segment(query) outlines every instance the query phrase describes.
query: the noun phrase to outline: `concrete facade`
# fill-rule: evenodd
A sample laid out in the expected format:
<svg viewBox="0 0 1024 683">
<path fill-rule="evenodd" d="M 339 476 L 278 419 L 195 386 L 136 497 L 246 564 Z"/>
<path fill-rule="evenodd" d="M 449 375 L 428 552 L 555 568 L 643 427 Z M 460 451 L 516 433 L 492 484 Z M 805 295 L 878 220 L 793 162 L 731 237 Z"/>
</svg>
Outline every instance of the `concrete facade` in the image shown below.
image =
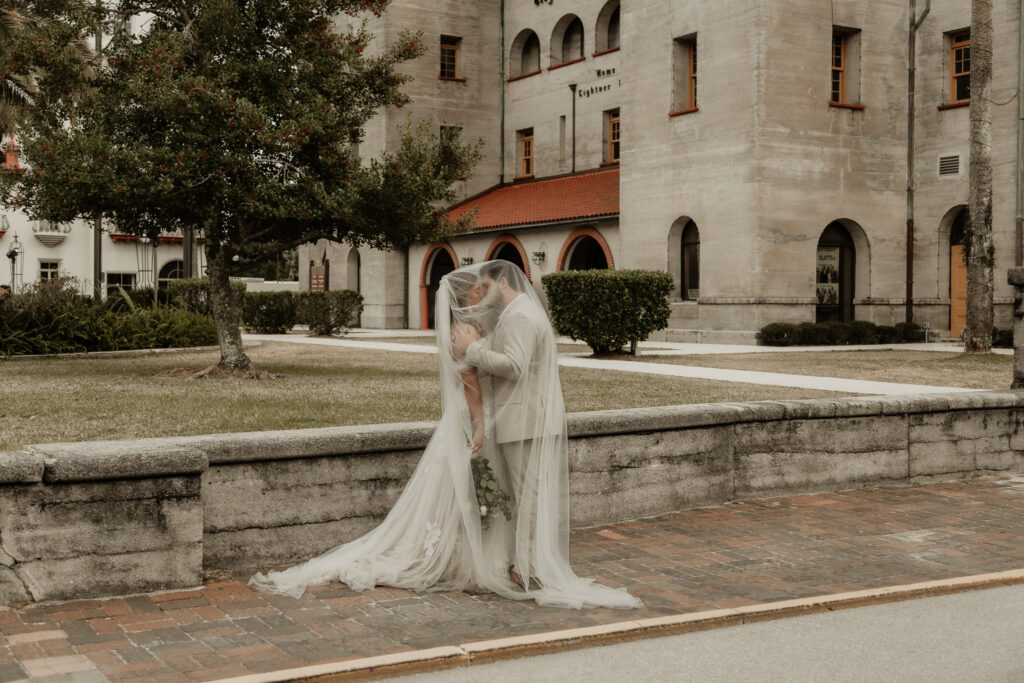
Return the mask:
<svg viewBox="0 0 1024 683">
<path fill-rule="evenodd" d="M 19 291 L 53 273 L 75 279 L 83 293 L 91 294 L 93 290 L 94 232 L 92 224 L 80 221 L 57 226 L 30 220 L 22 212 L 9 210 L 2 213 L 5 222 L 0 226 L 0 254 L 6 255 L 0 266 L 0 284 L 6 284 Z M 183 277 L 183 245 L 181 236 L 164 235 L 154 249 L 154 243 L 141 244 L 136 238 L 110 231 L 107 225 L 101 241 L 103 282 L 110 285 L 121 283 L 127 288 L 152 287 L 157 280 L 167 280 L 164 276 Z M 205 256 L 201 245 L 196 245 L 194 260 L 199 274 L 205 273 Z M 13 264 L 8 254 L 13 248 L 20 252 Z"/>
<path fill-rule="evenodd" d="M 592 221 L 580 220 L 556 226 L 516 225 L 493 231 L 516 238 L 527 255 L 546 252 L 537 274 L 552 271 L 575 229 L 592 226 L 606 238 L 616 267 L 666 270 L 679 282 L 684 278 L 680 236 L 690 220 L 699 232 L 699 285 L 695 298 L 677 288 L 670 325 L 677 340 L 752 339 L 753 331 L 772 321 L 808 322 L 828 313 L 818 310 L 819 238 L 834 223 L 848 236 L 850 255 L 842 297 L 849 299 L 849 317 L 890 325 L 905 319 L 907 244 L 907 83 L 908 3 L 897 0 L 864 3 L 847 0 L 767 0 L 742 6 L 692 0 L 535 2 L 506 0 L 503 15 L 493 3 L 441 1 L 429 4 L 398 0 L 370 28 L 385 43 L 401 28 L 421 29 L 429 52 L 403 68 L 416 79 L 408 86 L 412 104 L 383 112 L 367 128 L 361 150 L 365 157 L 397 143 L 397 126 L 408 118 L 461 127 L 466 138 L 485 140 L 484 158 L 458 192 L 465 198 L 508 183 L 520 182 L 520 131 L 532 129 L 535 180 L 573 171 L 573 117 L 575 101 L 575 171 L 586 172 L 608 162 L 608 111 L 619 110 L 621 121 L 619 212 L 610 235 Z M 935 0 L 917 35 L 915 119 L 915 235 L 912 247 L 914 319 L 938 331 L 950 331 L 950 231 L 957 214 L 967 203 L 969 106 L 951 104 L 951 40 L 971 22 L 967 0 Z M 994 217 L 997 273 L 1013 264 L 1018 0 L 994 0 L 993 139 L 1006 141 L 994 148 Z M 368 306 L 364 324 L 400 326 L 396 313 L 401 302 L 405 326 L 422 328 L 423 277 L 432 275 L 428 244 L 411 247 L 404 270 L 368 267 L 361 282 Z M 845 93 L 837 107 L 831 100 L 833 33 L 845 36 Z M 437 77 L 441 36 L 460 37 L 458 80 Z M 447 242 L 459 259 L 487 257 L 481 236 L 458 235 Z M 996 277 L 997 327 L 1010 326 L 1012 291 Z M 697 101 L 688 101 L 688 51 L 697 45 Z M 582 52 L 565 35 L 577 17 L 583 29 Z M 618 17 L 619 49 L 614 49 L 609 20 Z M 304 249 L 303 263 L 323 249 Z"/>
<path fill-rule="evenodd" d="M 389 511 L 414 470 L 435 426 L 431 422 L 151 439 L 36 445 L 16 453 L 0 453 L 0 605 L 23 600 L 68 599 L 199 585 L 204 570 L 238 570 L 294 563 L 360 536 L 378 524 Z M 1012 393 L 969 393 L 675 406 L 572 414 L 568 416 L 571 519 L 575 527 L 605 524 L 729 501 L 885 484 L 902 484 L 1024 473 L 1024 396 Z"/>
</svg>

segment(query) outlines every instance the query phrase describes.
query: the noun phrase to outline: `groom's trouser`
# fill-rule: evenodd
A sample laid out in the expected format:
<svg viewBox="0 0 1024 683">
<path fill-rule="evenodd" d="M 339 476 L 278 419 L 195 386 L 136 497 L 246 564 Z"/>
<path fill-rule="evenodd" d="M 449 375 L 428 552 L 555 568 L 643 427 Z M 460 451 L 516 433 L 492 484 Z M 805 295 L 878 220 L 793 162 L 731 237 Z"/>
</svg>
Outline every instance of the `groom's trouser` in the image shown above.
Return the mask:
<svg viewBox="0 0 1024 683">
<path fill-rule="evenodd" d="M 537 507 L 537 487 L 535 481 L 531 491 L 526 492 L 532 496 L 530 500 L 523 501 L 528 461 L 534 445 L 534 439 L 527 440 L 503 443 L 498 446 L 505 463 L 509 478 L 517 514 L 517 521 L 516 528 L 520 529 L 518 519 L 527 524 L 528 536 L 524 539 L 528 544 L 531 565 L 533 561 L 533 553 L 536 547 L 535 534 Z M 520 506 L 524 501 L 526 509 L 520 511 Z M 536 567 L 530 567 L 529 570 L 532 575 Z M 518 532 L 513 542 L 518 542 Z M 527 516 L 521 518 L 520 513 Z M 513 559 L 516 553 L 513 549 Z"/>
</svg>

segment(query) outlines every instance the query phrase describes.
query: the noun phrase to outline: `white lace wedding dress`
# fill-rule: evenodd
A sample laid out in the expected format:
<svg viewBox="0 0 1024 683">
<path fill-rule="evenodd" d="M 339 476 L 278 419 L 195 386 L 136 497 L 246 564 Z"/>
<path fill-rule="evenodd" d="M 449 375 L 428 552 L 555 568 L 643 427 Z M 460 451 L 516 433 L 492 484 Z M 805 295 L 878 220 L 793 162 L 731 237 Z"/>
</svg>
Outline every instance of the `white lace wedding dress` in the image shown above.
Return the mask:
<svg viewBox="0 0 1024 683">
<path fill-rule="evenodd" d="M 442 416 L 411 479 L 382 523 L 370 532 L 291 569 L 254 575 L 249 583 L 257 589 L 299 597 L 307 586 L 339 581 L 358 591 L 381 585 L 420 591 L 490 591 L 511 599 L 533 599 L 540 604 L 574 608 L 600 606 L 637 608 L 643 603 L 623 590 L 611 588 L 576 576 L 569 565 L 567 441 L 554 338 L 537 296 L 518 268 L 512 266 L 504 275 L 527 299 L 519 298 L 515 310 L 523 309 L 544 325 L 512 317 L 513 306 L 503 310 L 492 291 L 481 303 L 470 305 L 470 291 L 480 287 L 483 263 L 456 270 L 443 279 L 436 298 L 436 324 L 443 407 Z M 473 425 L 462 377 L 468 366 L 454 360 L 452 326 L 470 325 L 484 335 L 484 346 L 515 326 L 535 328 L 532 345 L 511 362 L 516 379 L 505 381 L 505 403 L 495 406 L 491 378 L 481 372 L 486 437 L 481 456 L 488 459 L 502 488 L 511 494 L 513 488 L 504 455 L 509 445 L 497 446 L 494 433 L 507 429 L 501 419 L 528 420 L 530 424 L 517 426 L 537 435 L 523 442 L 521 460 L 514 469 L 521 482 L 511 522 L 495 511 L 483 530 L 471 468 Z M 528 404 L 529 410 L 510 413 L 506 408 L 508 401 Z M 512 566 L 521 577 L 518 584 L 509 575 Z"/>
</svg>

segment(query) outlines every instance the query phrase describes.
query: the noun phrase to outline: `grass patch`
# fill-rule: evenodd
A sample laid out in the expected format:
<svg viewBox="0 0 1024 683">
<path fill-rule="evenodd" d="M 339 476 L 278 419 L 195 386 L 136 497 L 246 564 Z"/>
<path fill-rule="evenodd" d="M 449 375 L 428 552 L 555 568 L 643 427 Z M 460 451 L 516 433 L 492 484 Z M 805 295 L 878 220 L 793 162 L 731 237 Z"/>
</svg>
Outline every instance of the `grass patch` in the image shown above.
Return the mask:
<svg viewBox="0 0 1024 683">
<path fill-rule="evenodd" d="M 266 343 L 248 350 L 259 369 L 283 375 L 280 379 L 259 381 L 234 379 L 189 380 L 158 375 L 183 367 L 205 367 L 217 361 L 218 352 L 181 352 L 135 356 L 31 359 L 0 361 L 0 452 L 34 443 L 151 437 L 428 420 L 436 420 L 441 413 L 436 359 L 433 355 L 282 343 Z M 834 397 L 837 393 L 644 375 L 577 368 L 562 368 L 561 375 L 567 408 L 571 412 L 619 408 L 745 400 Z"/>
<path fill-rule="evenodd" d="M 1008 390 L 1012 382 L 1013 356 L 991 354 L 971 355 L 942 352 L 880 350 L 870 351 L 789 352 L 680 356 L 642 356 L 638 361 L 706 367 L 747 370 L 913 384 L 996 390 Z"/>
</svg>

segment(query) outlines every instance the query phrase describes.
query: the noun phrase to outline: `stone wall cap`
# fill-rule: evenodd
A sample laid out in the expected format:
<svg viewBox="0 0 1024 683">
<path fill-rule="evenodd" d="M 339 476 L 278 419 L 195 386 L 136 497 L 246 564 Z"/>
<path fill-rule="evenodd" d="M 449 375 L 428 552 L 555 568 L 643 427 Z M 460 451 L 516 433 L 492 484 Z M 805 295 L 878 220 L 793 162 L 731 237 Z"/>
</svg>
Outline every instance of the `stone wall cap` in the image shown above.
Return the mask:
<svg viewBox="0 0 1024 683">
<path fill-rule="evenodd" d="M 26 451 L 0 453 L 0 484 L 38 483 L 42 481 L 45 466 L 43 455 Z"/>
<path fill-rule="evenodd" d="M 175 442 L 180 445 L 198 449 L 205 453 L 211 464 L 250 462 L 397 451 L 423 450 L 437 425 L 433 422 L 414 422 L 303 429 L 232 433 L 176 438 Z"/>
<path fill-rule="evenodd" d="M 175 439 L 141 439 L 135 440 L 100 441 L 41 444 L 29 446 L 28 451 L 44 460 L 43 482 L 60 482 L 145 478 L 156 476 L 191 475 L 200 474 L 208 468 L 207 456 L 202 451 L 175 443 Z"/>
</svg>

